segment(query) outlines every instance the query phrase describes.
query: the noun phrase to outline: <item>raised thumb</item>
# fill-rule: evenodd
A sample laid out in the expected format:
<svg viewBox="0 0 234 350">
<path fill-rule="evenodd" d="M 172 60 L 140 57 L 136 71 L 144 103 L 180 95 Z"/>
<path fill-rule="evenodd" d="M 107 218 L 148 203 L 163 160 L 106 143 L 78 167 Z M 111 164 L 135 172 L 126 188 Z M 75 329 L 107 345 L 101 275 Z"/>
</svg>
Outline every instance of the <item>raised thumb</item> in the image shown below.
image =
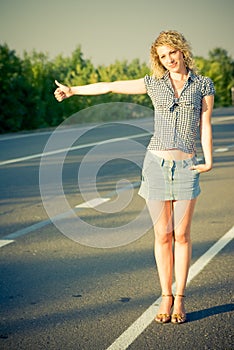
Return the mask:
<svg viewBox="0 0 234 350">
<path fill-rule="evenodd" d="M 61 84 L 56 80 L 55 79 L 55 84 L 59 87 L 63 86 L 61 85 L 63 84 Z"/>
</svg>

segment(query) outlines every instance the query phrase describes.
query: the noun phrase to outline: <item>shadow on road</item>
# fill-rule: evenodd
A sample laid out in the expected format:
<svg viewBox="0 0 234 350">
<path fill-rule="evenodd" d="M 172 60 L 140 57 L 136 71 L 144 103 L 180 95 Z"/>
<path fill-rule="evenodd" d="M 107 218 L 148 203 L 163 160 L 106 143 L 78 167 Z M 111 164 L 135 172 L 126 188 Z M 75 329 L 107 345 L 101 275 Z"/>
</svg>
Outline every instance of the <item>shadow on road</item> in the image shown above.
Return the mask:
<svg viewBox="0 0 234 350">
<path fill-rule="evenodd" d="M 226 304 L 222 305 L 216 306 L 213 307 L 197 311 L 192 312 L 187 314 L 187 319 L 190 323 L 191 322 L 199 320 L 215 315 L 233 311 L 234 309 L 234 304 Z"/>
</svg>

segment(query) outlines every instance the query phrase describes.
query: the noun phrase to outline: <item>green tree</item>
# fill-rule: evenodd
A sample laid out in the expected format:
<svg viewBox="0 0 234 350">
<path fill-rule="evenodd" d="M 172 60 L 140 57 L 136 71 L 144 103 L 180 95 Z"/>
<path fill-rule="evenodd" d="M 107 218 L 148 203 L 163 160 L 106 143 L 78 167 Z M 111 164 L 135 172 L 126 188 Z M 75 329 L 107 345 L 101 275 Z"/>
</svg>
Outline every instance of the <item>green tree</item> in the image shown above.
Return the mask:
<svg viewBox="0 0 234 350">
<path fill-rule="evenodd" d="M 209 52 L 210 68 L 208 72 L 209 77 L 214 81 L 217 93 L 217 104 L 223 106 L 227 106 L 231 104 L 231 87 L 234 86 L 234 62 L 232 58 L 228 55 L 227 51 L 221 48 L 216 48 Z"/>
<path fill-rule="evenodd" d="M 25 102 L 28 108 L 28 117 L 24 121 L 23 127 L 27 129 L 31 128 L 36 125 L 36 127 L 55 126 L 60 122 L 60 118 L 57 116 L 58 108 L 57 104 L 53 96 L 54 86 L 54 72 L 52 63 L 49 60 L 48 55 L 40 52 L 33 51 L 33 52 L 29 54 L 26 52 L 24 53 L 23 62 L 23 75 L 28 78 L 28 83 L 31 87 L 32 95 L 31 101 L 34 101 L 33 106 L 28 98 Z"/>
<path fill-rule="evenodd" d="M 0 101 L 0 132 L 11 131 L 16 131 L 21 129 L 23 121 L 27 114 L 27 108 L 25 105 L 25 99 L 29 92 L 29 87 L 26 79 L 22 74 L 22 64 L 20 58 L 16 56 L 15 50 L 10 50 L 8 46 L 5 44 L 0 46 L 0 84 L 1 88 Z"/>
<path fill-rule="evenodd" d="M 228 55 L 227 51 L 221 48 L 216 48 L 209 52 L 208 60 L 201 57 L 196 57 L 196 63 L 201 73 L 201 74 L 205 75 L 209 77 L 213 80 L 215 87 L 216 91 L 215 98 L 215 107 L 222 106 L 227 106 L 231 105 L 231 87 L 234 86 L 234 62 L 232 58 Z"/>
<path fill-rule="evenodd" d="M 70 57 L 57 56 L 53 61 L 53 65 L 54 77 L 59 81 L 70 86 L 73 85 L 82 85 L 86 84 L 98 82 L 98 74 L 91 61 L 87 59 L 84 59 L 82 51 L 79 45 L 73 52 Z M 65 119 L 71 115 L 94 104 L 95 99 L 91 96 L 79 96 L 71 99 L 65 100 L 60 106 L 62 113 L 62 119 Z M 80 121 L 83 122 L 83 120 Z"/>
<path fill-rule="evenodd" d="M 52 60 L 46 54 L 34 51 L 30 53 L 25 52 L 22 58 L 18 57 L 14 50 L 10 50 L 8 45 L 0 45 L 0 83 L 1 87 L 0 102 L 0 132 L 5 132 L 59 125 L 65 119 L 79 111 L 96 104 L 112 102 L 128 102 L 143 105 L 152 108 L 151 101 L 147 95 L 108 94 L 97 96 L 77 96 L 58 104 L 53 95 L 55 87 L 54 80 L 56 79 L 63 83 L 70 85 L 81 85 L 105 81 L 133 79 L 141 78 L 150 73 L 149 67 L 137 59 L 130 61 L 116 61 L 108 66 L 102 65 L 95 67 L 89 59 L 85 59 L 80 46 L 78 46 L 68 58 L 59 55 Z M 234 62 L 225 49 L 217 48 L 209 52 L 208 58 L 196 57 L 196 62 L 201 74 L 208 76 L 213 80 L 216 87 L 215 106 L 227 106 L 231 104 L 231 89 L 234 85 Z M 80 113 L 80 122 L 93 122 L 120 119 L 126 117 L 119 114 L 117 109 L 112 114 L 97 115 L 91 111 L 89 115 Z M 138 117 L 138 115 L 129 113 L 129 117 Z"/>
</svg>

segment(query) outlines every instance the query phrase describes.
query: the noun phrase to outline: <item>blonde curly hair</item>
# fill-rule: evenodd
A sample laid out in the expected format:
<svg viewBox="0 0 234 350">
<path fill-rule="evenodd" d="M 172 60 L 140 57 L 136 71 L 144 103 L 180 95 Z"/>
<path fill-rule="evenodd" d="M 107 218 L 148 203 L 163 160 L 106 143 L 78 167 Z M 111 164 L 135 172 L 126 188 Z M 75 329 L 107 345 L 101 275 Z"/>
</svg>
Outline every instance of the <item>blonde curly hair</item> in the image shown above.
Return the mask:
<svg viewBox="0 0 234 350">
<path fill-rule="evenodd" d="M 166 70 L 164 66 L 161 63 L 158 55 L 157 50 L 159 46 L 168 46 L 174 49 L 181 51 L 183 55 L 184 59 L 185 66 L 190 70 L 195 73 L 197 73 L 197 69 L 194 61 L 193 56 L 190 45 L 183 35 L 177 31 L 173 30 L 166 31 L 162 31 L 151 46 L 150 55 L 151 63 L 151 67 L 153 76 L 157 78 L 161 78 L 165 74 Z"/>
</svg>

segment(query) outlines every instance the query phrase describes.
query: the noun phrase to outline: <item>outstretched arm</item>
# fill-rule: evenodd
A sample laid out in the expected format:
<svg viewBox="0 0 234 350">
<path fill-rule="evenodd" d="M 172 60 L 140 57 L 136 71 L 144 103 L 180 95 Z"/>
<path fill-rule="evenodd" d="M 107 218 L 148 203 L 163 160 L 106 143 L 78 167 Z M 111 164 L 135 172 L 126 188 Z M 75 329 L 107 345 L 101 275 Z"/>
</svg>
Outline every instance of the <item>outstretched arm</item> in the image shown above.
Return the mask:
<svg viewBox="0 0 234 350">
<path fill-rule="evenodd" d="M 58 87 L 54 93 L 55 97 L 59 102 L 74 95 L 97 95 L 109 93 L 130 94 L 145 94 L 146 90 L 143 77 L 141 79 L 121 81 L 109 82 L 102 82 L 91 84 L 81 86 L 77 86 L 69 87 L 59 83 L 58 81 L 54 81 Z"/>
</svg>

